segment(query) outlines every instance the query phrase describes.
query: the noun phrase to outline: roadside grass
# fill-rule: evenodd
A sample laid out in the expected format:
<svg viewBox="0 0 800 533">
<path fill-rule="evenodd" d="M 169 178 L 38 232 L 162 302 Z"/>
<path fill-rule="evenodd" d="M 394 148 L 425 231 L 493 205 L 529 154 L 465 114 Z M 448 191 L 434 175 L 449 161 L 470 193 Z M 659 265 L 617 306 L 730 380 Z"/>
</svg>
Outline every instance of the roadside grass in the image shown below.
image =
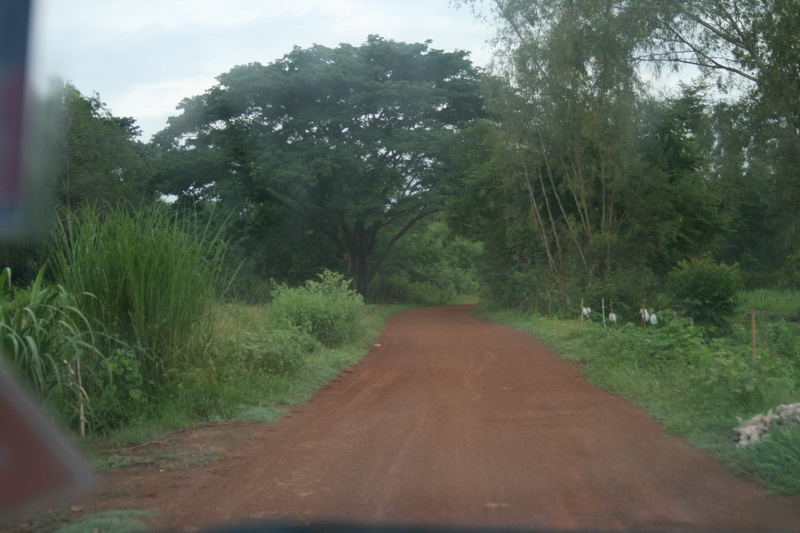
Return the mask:
<svg viewBox="0 0 800 533">
<path fill-rule="evenodd" d="M 136 533 L 150 531 L 152 527 L 151 521 L 155 514 L 149 511 L 133 510 L 111 510 L 86 516 L 79 520 L 59 528 L 54 533 L 83 533 L 104 532 L 127 533 Z"/>
<path fill-rule="evenodd" d="M 130 466 L 156 463 L 166 468 L 190 468 L 193 464 L 216 460 L 215 450 L 201 450 L 189 456 L 178 451 L 163 451 L 158 447 L 145 444 L 168 439 L 170 434 L 199 423 L 225 421 L 272 423 L 277 421 L 286 413 L 289 406 L 301 404 L 343 372 L 363 359 L 375 342 L 387 320 L 393 315 L 412 307 L 408 305 L 369 305 L 364 307 L 357 335 L 337 348 L 327 348 L 317 343 L 314 349 L 302 354 L 302 363 L 290 372 L 254 372 L 249 360 L 254 352 L 265 351 L 274 327 L 267 306 L 232 303 L 217 303 L 212 311 L 216 344 L 208 348 L 209 364 L 188 376 L 173 376 L 180 390 L 166 395 L 161 408 L 148 411 L 148 416 L 135 419 L 119 430 L 89 437 L 82 441 L 96 468 L 104 472 Z M 70 533 L 100 531 L 148 531 L 147 514 L 140 511 L 114 511 L 90 516 L 59 529 L 57 533 Z M 52 531 L 55 526 L 48 526 L 45 530 Z"/>
<path fill-rule="evenodd" d="M 113 467 L 117 460 L 122 467 L 126 461 L 124 457 L 113 458 L 115 449 L 161 439 L 168 434 L 193 424 L 228 420 L 269 423 L 277 422 L 285 413 L 287 407 L 302 403 L 346 369 L 360 361 L 368 352 L 386 321 L 394 314 L 410 307 L 401 305 L 366 305 L 358 336 L 335 349 L 316 345 L 313 350 L 302 353 L 302 363 L 289 372 L 256 371 L 252 365 L 255 354 L 268 353 L 273 327 L 267 306 L 232 303 L 217 303 L 211 313 L 213 319 L 215 344 L 208 347 L 207 364 L 173 377 L 176 384 L 174 391 L 166 393 L 158 409 L 153 409 L 145 416 L 134 420 L 119 430 L 87 439 L 86 443 L 91 454 L 106 467 Z"/>
<path fill-rule="evenodd" d="M 800 401 L 800 340 L 780 322 L 762 324 L 764 334 L 754 362 L 749 337 L 739 325 L 728 338 L 706 339 L 703 331 L 679 319 L 662 321 L 658 326 L 645 329 L 633 324 L 606 330 L 596 322 L 556 319 L 504 310 L 487 310 L 478 308 L 479 314 L 490 320 L 524 330 L 543 340 L 565 359 L 583 363 L 585 377 L 602 388 L 624 396 L 632 403 L 645 409 L 662 424 L 666 431 L 712 453 L 730 469 L 760 482 L 773 492 L 800 495 L 800 428 L 775 432 L 757 444 L 740 449 L 734 443 L 732 429 L 739 423 L 737 418 L 746 419 L 781 404 Z M 765 304 L 762 313 L 773 309 Z"/>
<path fill-rule="evenodd" d="M 11 524 L 0 523 L 0 530 L 17 532 L 60 533 L 134 533 L 152 531 L 156 525 L 157 514 L 151 511 L 137 510 L 111 510 L 87 515 L 77 519 L 73 518 L 80 509 L 81 505 L 74 508 L 63 506 L 29 518 L 27 520 Z M 5 529 L 8 525 L 11 529 Z"/>
<path fill-rule="evenodd" d="M 741 451 L 740 456 L 741 460 L 735 464 L 738 471 L 763 483 L 772 487 L 775 491 L 790 494 L 800 494 L 800 440 L 800 425 L 788 430 L 776 433 L 756 446 L 747 448 Z M 786 475 L 786 468 L 793 468 L 793 475 Z"/>
<path fill-rule="evenodd" d="M 106 469 L 152 460 L 154 451 L 125 455 L 124 449 L 162 440 L 164 436 L 197 423 L 238 420 L 273 423 L 282 416 L 287 406 L 299 404 L 366 355 L 387 319 L 408 305 L 366 305 L 341 274 L 328 271 L 298 287 L 277 286 L 268 305 L 222 304 L 217 293 L 227 276 L 222 270 L 225 245 L 218 232 L 194 219 L 181 219 L 162 206 L 133 212 L 121 207 L 99 211 L 89 208 L 64 214 L 54 234 L 50 271 L 56 284 L 46 285 L 43 269 L 33 286 L 23 290 L 11 288 L 9 271 L 0 274 L 0 347 L 12 354 L 27 379 L 64 429 L 88 434 L 81 442 L 93 458 Z M 199 459 L 213 461 L 213 453 Z"/>
</svg>

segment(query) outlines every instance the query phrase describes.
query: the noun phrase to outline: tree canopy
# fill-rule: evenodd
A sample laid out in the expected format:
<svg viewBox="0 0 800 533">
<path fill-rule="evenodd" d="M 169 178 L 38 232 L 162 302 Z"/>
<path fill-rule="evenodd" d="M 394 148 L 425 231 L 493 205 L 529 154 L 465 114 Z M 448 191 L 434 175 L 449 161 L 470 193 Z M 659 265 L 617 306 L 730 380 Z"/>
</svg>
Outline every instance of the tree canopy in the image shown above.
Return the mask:
<svg viewBox="0 0 800 533">
<path fill-rule="evenodd" d="M 132 117 L 115 117 L 96 93 L 90 97 L 82 95 L 71 83 L 65 83 L 62 90 L 63 126 L 59 139 L 61 159 L 59 163 L 56 189 L 57 203 L 72 208 L 87 203 L 106 203 L 115 204 L 123 200 L 136 206 L 146 199 L 152 198 L 149 188 L 150 170 L 145 145 L 138 141 L 139 131 Z"/>
<path fill-rule="evenodd" d="M 239 65 L 222 74 L 208 91 L 181 101 L 179 112 L 148 146 L 138 142 L 134 119 L 114 117 L 97 96 L 85 97 L 68 84 L 64 91 L 63 163 L 56 192 L 63 206 L 173 197 L 176 211 L 188 208 L 196 217 L 220 212 L 230 244 L 229 262 L 240 275 L 230 286 L 253 302 L 263 300 L 278 283 L 299 284 L 325 269 L 344 271 L 363 295 L 375 278 L 375 296 L 423 286 L 436 271 L 413 264 L 433 257 L 418 250 L 453 238 L 444 232 L 431 239 L 428 224 L 446 219 L 449 230 L 481 243 L 483 285 L 507 302 L 548 310 L 583 297 L 606 296 L 621 304 L 658 290 L 675 266 L 709 253 L 715 262 L 738 263 L 745 286 L 795 285 L 800 276 L 800 50 L 796 36 L 800 23 L 800 0 L 456 0 L 456 5 L 485 5 L 497 28 L 496 57 L 491 76 L 473 66 L 466 52 L 434 50 L 429 43 L 400 43 L 371 35 L 364 44 L 297 48 L 271 63 Z M 657 90 L 651 80 L 661 72 L 687 73 L 692 80 Z"/>
<path fill-rule="evenodd" d="M 681 261 L 711 250 L 717 260 L 742 261 L 745 278 L 755 280 L 754 272 L 769 272 L 771 277 L 798 254 L 800 133 L 796 115 L 800 96 L 797 71 L 797 40 L 789 36 L 800 23 L 800 4 L 795 0 L 674 1 L 652 0 L 463 0 L 460 4 L 489 6 L 488 16 L 497 26 L 497 73 L 502 80 L 486 98 L 497 122 L 484 130 L 479 150 L 486 158 L 458 179 L 461 194 L 450 203 L 448 218 L 455 229 L 486 242 L 485 281 L 504 302 L 550 310 L 557 299 L 564 306 L 583 297 L 604 296 L 632 302 L 657 289 L 666 274 Z M 654 92 L 644 76 L 688 67 L 698 76 L 665 94 Z"/>
<path fill-rule="evenodd" d="M 163 192 L 196 201 L 212 201 L 235 211 L 237 216 L 255 216 L 269 206 L 294 215 L 296 222 L 326 238 L 345 265 L 359 292 L 365 293 L 370 281 L 396 242 L 416 224 L 441 208 L 443 179 L 459 165 L 464 128 L 483 113 L 478 74 L 464 51 L 446 52 L 429 48 L 429 44 L 406 44 L 371 36 L 362 46 L 351 46 L 298 48 L 269 65 L 254 63 L 237 67 L 218 77 L 218 84 L 201 95 L 184 100 L 179 107 L 183 113 L 170 119 L 169 126 L 154 139 L 164 151 Z"/>
</svg>

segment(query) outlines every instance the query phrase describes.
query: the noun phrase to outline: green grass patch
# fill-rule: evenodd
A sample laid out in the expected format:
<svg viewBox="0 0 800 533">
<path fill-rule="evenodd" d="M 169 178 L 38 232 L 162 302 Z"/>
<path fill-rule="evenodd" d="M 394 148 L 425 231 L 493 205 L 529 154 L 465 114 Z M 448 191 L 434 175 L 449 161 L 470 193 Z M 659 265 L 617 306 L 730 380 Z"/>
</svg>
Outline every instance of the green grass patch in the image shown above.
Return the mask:
<svg viewBox="0 0 800 533">
<path fill-rule="evenodd" d="M 796 314 L 800 313 L 800 291 L 789 289 L 759 289 L 742 292 L 740 296 L 740 306 L 744 309 L 750 309 L 772 313 L 785 313 Z"/>
<path fill-rule="evenodd" d="M 136 533 L 149 531 L 153 525 L 149 523 L 154 516 L 154 512 L 137 510 L 113 510 L 87 516 L 75 522 L 57 529 L 54 533 L 86 533 L 103 532 L 126 533 Z"/>
<path fill-rule="evenodd" d="M 766 484 L 778 492 L 790 494 L 800 494 L 800 425 L 795 427 L 772 432 L 768 438 L 739 452 L 739 460 L 735 464 L 739 471 Z"/>
</svg>

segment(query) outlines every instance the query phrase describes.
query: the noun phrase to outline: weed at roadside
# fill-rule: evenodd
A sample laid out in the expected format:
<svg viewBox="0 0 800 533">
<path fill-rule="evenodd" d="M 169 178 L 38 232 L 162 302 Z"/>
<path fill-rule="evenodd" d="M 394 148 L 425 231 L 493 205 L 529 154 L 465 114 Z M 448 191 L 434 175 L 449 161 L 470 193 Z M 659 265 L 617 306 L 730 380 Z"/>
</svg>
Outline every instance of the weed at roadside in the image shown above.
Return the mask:
<svg viewBox="0 0 800 533">
<path fill-rule="evenodd" d="M 319 347 L 303 354 L 303 362 L 293 372 L 275 373 L 254 370 L 247 358 L 233 350 L 222 349 L 212 353 L 210 358 L 214 364 L 188 374 L 184 372 L 174 378 L 180 386 L 166 393 L 151 417 L 132 420 L 126 427 L 89 443 L 92 448 L 107 448 L 109 442 L 121 448 L 160 438 L 166 434 L 192 424 L 207 421 L 234 419 L 249 422 L 275 422 L 286 412 L 285 407 L 301 403 L 365 356 L 386 321 L 393 314 L 409 306 L 371 305 L 365 307 L 364 315 L 360 320 L 359 335 L 343 346 L 335 349 Z M 271 325 L 263 319 L 266 315 L 264 307 L 238 304 L 224 304 L 214 311 L 214 316 L 218 317 L 220 330 L 215 333 L 228 339 L 225 345 L 238 349 L 238 337 L 250 335 L 268 337 Z M 238 317 L 235 321 L 226 320 L 222 315 Z"/>
<path fill-rule="evenodd" d="M 151 530 L 150 521 L 156 516 L 152 511 L 130 510 L 113 510 L 86 516 L 77 521 L 57 529 L 54 533 L 82 533 L 103 532 L 126 533 L 137 533 Z"/>
<path fill-rule="evenodd" d="M 791 494 L 800 494 L 800 425 L 790 428 L 781 429 L 772 432 L 757 443 L 737 451 L 736 461 L 729 461 L 733 467 L 742 473 L 758 480 L 776 492 Z"/>
</svg>

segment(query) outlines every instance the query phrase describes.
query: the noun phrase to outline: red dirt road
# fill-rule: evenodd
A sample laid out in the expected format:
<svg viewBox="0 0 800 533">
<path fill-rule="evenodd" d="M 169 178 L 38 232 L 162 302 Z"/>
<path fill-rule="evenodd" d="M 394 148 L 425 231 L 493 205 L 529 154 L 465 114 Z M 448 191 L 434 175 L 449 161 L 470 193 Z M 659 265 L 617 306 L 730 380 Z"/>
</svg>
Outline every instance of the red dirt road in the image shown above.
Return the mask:
<svg viewBox="0 0 800 533">
<path fill-rule="evenodd" d="M 800 531 L 800 499 L 764 495 L 762 489 L 721 469 L 708 455 L 666 434 L 646 413 L 582 380 L 580 366 L 559 359 L 540 341 L 521 332 L 473 317 L 468 306 L 411 310 L 393 317 L 366 359 L 275 425 L 216 424 L 185 432 L 180 445 L 214 448 L 215 458 L 180 468 L 134 466 L 106 475 L 95 495 L 84 504 L 83 511 L 132 508 L 157 510 L 159 526 L 190 532 L 214 524 L 249 520 L 317 521 L 538 529 L 629 530 Z"/>
</svg>

